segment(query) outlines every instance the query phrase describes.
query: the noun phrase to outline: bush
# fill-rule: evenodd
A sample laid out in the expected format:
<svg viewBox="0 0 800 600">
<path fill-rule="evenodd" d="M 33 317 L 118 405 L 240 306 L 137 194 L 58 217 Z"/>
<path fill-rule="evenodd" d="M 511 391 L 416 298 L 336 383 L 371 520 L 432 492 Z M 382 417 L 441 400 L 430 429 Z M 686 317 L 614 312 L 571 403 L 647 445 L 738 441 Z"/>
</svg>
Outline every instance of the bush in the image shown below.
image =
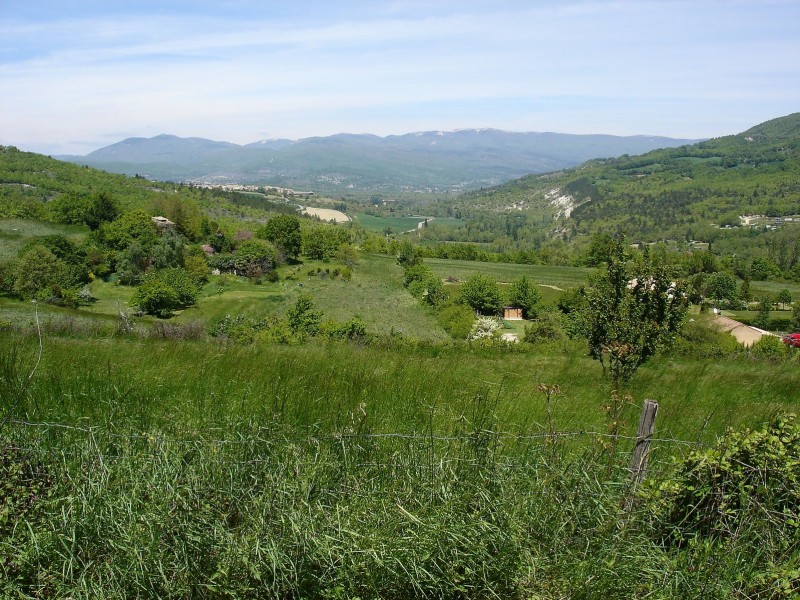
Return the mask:
<svg viewBox="0 0 800 600">
<path fill-rule="evenodd" d="M 674 474 L 644 493 L 650 511 L 662 539 L 672 544 L 682 545 L 688 538 L 696 537 L 724 538 L 756 521 L 763 523 L 795 539 L 797 535 L 797 523 L 800 517 L 800 432 L 792 414 L 776 419 L 760 431 L 729 432 L 710 449 L 693 452 L 678 464 Z"/>
<path fill-rule="evenodd" d="M 437 315 L 437 320 L 444 330 L 455 339 L 466 339 L 470 332 L 472 325 L 475 320 L 475 314 L 473 310 L 467 306 L 461 305 L 451 305 L 442 309 Z"/>
<path fill-rule="evenodd" d="M 334 321 L 327 321 L 320 326 L 319 333 L 322 337 L 333 340 L 339 340 L 362 341 L 366 338 L 367 333 L 366 328 L 366 324 L 361 317 L 355 316 L 347 321 L 342 323 Z"/>
<path fill-rule="evenodd" d="M 752 356 L 761 359 L 776 361 L 788 357 L 788 349 L 781 339 L 772 335 L 765 335 L 752 346 L 750 352 Z"/>
<path fill-rule="evenodd" d="M 159 271 L 151 271 L 145 275 L 142 282 L 131 299 L 131 305 L 136 306 L 144 312 L 162 318 L 168 318 L 174 310 L 193 305 L 196 301 L 198 290 L 194 282 L 186 271 L 182 268 L 172 268 Z"/>
<path fill-rule="evenodd" d="M 310 295 L 305 293 L 301 293 L 292 308 L 287 311 L 287 319 L 288 325 L 293 334 L 301 338 L 316 335 L 318 332 L 322 317 L 322 312 L 317 310 L 314 302 Z"/>
<path fill-rule="evenodd" d="M 234 316 L 226 315 L 226 316 L 212 323 L 208 329 L 208 334 L 214 337 L 231 339 L 240 343 L 252 343 L 260 333 L 267 329 L 267 323 L 262 320 L 256 320 L 239 315 Z"/>
<path fill-rule="evenodd" d="M 552 311 L 548 311 L 540 314 L 538 318 L 525 326 L 523 341 L 532 344 L 540 342 L 554 341 L 563 339 L 567 336 L 562 323 L 562 318 L 560 314 Z"/>
<path fill-rule="evenodd" d="M 473 324 L 467 338 L 471 342 L 485 342 L 495 340 L 497 331 L 501 328 L 501 323 L 497 318 L 481 316 Z"/>
</svg>

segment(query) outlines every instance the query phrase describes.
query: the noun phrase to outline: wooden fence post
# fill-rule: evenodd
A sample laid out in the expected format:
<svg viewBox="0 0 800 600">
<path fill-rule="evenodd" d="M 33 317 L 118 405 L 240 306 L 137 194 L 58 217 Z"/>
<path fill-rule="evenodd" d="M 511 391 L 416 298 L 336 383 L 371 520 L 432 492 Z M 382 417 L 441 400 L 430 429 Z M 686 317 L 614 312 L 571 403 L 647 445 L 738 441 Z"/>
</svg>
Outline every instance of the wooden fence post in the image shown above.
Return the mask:
<svg viewBox="0 0 800 600">
<path fill-rule="evenodd" d="M 637 430 L 636 439 L 631 468 L 631 479 L 634 489 L 644 480 L 646 473 L 650 447 L 652 438 L 654 433 L 655 421 L 658 409 L 658 402 L 645 399 Z"/>
</svg>

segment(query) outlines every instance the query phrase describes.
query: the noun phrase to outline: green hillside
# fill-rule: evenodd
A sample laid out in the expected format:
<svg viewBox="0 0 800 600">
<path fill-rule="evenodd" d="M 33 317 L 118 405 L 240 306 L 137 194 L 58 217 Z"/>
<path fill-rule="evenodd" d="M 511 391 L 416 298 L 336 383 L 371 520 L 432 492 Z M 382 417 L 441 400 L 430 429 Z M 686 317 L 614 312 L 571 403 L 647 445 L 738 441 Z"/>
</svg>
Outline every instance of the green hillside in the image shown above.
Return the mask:
<svg viewBox="0 0 800 600">
<path fill-rule="evenodd" d="M 570 237 L 600 232 L 625 233 L 630 237 L 644 241 L 671 239 L 705 239 L 718 236 L 709 230 L 718 227 L 740 227 L 740 215 L 763 215 L 772 220 L 762 220 L 758 225 L 776 225 L 774 220 L 800 214 L 800 112 L 756 126 L 742 133 L 690 145 L 653 151 L 643 155 L 591 161 L 573 169 L 542 175 L 531 175 L 494 188 L 468 193 L 453 201 L 452 208 L 467 212 L 519 213 L 540 218 L 547 229 L 560 231 Z"/>
</svg>

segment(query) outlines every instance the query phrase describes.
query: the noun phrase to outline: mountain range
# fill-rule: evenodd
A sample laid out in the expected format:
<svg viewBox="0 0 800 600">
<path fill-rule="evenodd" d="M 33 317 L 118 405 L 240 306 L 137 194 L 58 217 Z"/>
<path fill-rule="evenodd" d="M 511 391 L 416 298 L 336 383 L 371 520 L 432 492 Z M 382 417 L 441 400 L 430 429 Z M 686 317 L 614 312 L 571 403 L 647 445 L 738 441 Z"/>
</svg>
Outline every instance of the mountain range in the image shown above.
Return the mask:
<svg viewBox="0 0 800 600">
<path fill-rule="evenodd" d="M 296 140 L 274 139 L 243 145 L 204 139 L 161 135 L 150 138 L 129 138 L 82 156 L 61 156 L 55 158 L 116 173 L 141 176 L 156 180 L 277 185 L 325 192 L 462 191 L 499 184 L 527 174 L 548 172 L 575 166 L 589 159 L 643 153 L 658 148 L 675 147 L 695 141 L 652 136 L 579 135 L 553 133 L 522 133 L 488 129 L 466 129 L 454 131 L 429 131 L 382 137 L 366 134 L 342 134 Z"/>
</svg>

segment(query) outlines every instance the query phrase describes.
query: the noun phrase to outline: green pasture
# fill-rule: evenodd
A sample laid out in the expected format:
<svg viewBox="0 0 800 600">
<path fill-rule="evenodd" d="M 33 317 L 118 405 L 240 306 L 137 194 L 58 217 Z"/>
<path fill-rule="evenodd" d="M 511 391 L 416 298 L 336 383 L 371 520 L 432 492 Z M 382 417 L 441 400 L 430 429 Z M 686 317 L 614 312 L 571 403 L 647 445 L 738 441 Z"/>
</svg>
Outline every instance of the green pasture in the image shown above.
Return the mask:
<svg viewBox="0 0 800 600">
<path fill-rule="evenodd" d="M 777 281 L 771 281 L 751 281 L 750 286 L 751 293 L 754 298 L 759 298 L 765 296 L 775 297 L 781 291 L 785 289 L 789 290 L 792 295 L 794 301 L 800 302 L 800 283 Z"/>
<path fill-rule="evenodd" d="M 462 282 L 477 273 L 485 274 L 493 278 L 503 287 L 524 275 L 537 284 L 541 293 L 543 302 L 554 303 L 563 291 L 585 284 L 592 269 L 584 268 L 537 265 L 527 265 L 503 263 L 489 263 L 474 261 L 453 260 L 433 258 L 426 258 L 425 263 L 439 276 L 444 279 L 451 277 L 455 278 Z M 461 283 L 454 283 L 447 286 L 452 294 L 457 294 Z"/>
<path fill-rule="evenodd" d="M 57 234 L 62 235 L 74 241 L 80 241 L 88 232 L 88 227 L 77 225 L 65 225 L 33 220 L 17 219 L 0 219 L 0 260 L 7 260 L 16 259 L 19 249 L 32 238 Z"/>
<path fill-rule="evenodd" d="M 546 405 L 538 384 L 559 384 L 562 393 L 554 400 L 553 411 L 558 429 L 572 431 L 603 431 L 606 416 L 603 410 L 611 388 L 598 363 L 587 356 L 584 342 L 540 346 L 531 351 L 471 348 L 465 345 L 388 348 L 339 344 L 225 346 L 215 342 L 176 342 L 143 339 L 80 339 L 46 336 L 43 342 L 44 353 L 37 374 L 37 401 L 28 416 L 43 420 L 103 422 L 113 414 L 117 427 L 172 429 L 198 432 L 247 420 L 266 423 L 277 416 L 291 426 L 333 432 L 364 402 L 373 432 L 413 433 L 430 429 L 442 435 L 454 432 L 460 417 L 479 395 L 491 400 L 498 430 L 519 433 L 541 432 L 546 420 Z M 640 403 L 646 398 L 659 401 L 659 437 L 686 441 L 711 440 L 730 426 L 755 426 L 777 412 L 798 410 L 800 374 L 792 361 L 773 363 L 742 358 L 710 359 L 658 357 L 640 369 L 624 392 L 631 397 L 624 427 L 634 428 Z M 126 399 L 96 404 L 69 390 L 93 389 L 107 383 L 127 392 Z M 4 333 L 6 343 L 20 348 L 24 365 L 35 364 L 36 337 Z"/>
</svg>

